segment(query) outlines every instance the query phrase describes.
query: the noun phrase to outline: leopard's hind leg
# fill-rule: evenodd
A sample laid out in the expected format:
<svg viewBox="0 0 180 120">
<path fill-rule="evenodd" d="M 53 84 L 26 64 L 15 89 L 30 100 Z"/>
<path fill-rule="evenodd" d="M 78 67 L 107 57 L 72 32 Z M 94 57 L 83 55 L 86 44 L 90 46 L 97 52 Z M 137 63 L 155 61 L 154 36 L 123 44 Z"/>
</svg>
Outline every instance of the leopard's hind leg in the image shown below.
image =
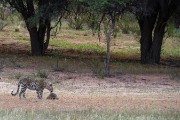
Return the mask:
<svg viewBox="0 0 180 120">
<path fill-rule="evenodd" d="M 23 97 L 26 98 L 25 96 L 26 88 L 22 89 L 21 87 L 21 90 L 19 94 L 19 98 L 21 99 L 21 95 L 23 94 Z"/>
</svg>

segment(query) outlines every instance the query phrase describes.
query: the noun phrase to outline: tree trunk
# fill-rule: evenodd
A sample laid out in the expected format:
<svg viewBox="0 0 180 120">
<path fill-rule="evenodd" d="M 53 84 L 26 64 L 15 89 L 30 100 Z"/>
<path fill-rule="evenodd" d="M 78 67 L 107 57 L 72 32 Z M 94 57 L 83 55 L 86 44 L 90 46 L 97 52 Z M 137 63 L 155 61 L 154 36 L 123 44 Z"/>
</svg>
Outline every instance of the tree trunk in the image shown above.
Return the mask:
<svg viewBox="0 0 180 120">
<path fill-rule="evenodd" d="M 180 2 L 179 0 L 157 0 L 155 1 L 147 0 L 144 5 L 145 9 L 143 10 L 147 10 L 148 9 L 147 7 L 151 8 L 149 10 L 149 11 L 153 10 L 155 11 L 148 15 L 146 15 L 144 16 L 140 14 L 139 19 L 139 24 L 141 32 L 141 37 L 140 41 L 141 45 L 141 62 L 144 63 L 159 64 L 160 60 L 160 56 L 161 52 L 162 43 L 165 31 L 165 28 L 168 20 L 174 11 L 178 6 L 178 5 Z M 152 33 L 156 20 L 157 18 L 157 21 L 154 31 L 153 41 L 152 38 Z M 143 2 L 144 1 L 140 1 L 141 5 Z"/>
<path fill-rule="evenodd" d="M 32 28 L 31 27 L 29 28 L 28 29 L 30 36 L 31 45 L 31 49 L 32 55 L 37 55 L 35 56 L 44 55 L 46 50 L 47 50 L 49 44 L 50 34 L 50 22 L 46 25 L 40 25 L 39 30 L 38 28 L 38 31 L 36 27 Z"/>
<path fill-rule="evenodd" d="M 153 63 L 159 64 L 160 60 L 160 56 L 161 52 L 162 43 L 165 31 L 165 28 L 167 24 L 168 18 L 169 20 L 169 15 L 167 14 L 164 15 L 164 13 L 159 13 L 159 17 L 154 31 L 154 35 L 153 42 L 151 50 L 151 61 L 153 61 Z"/>
<path fill-rule="evenodd" d="M 108 32 L 106 37 L 107 45 L 107 50 L 106 57 L 105 70 L 105 74 L 108 78 L 110 75 L 110 48 L 111 34 L 111 30 L 108 31 L 110 32 Z"/>
<path fill-rule="evenodd" d="M 164 31 L 166 26 L 166 23 L 167 21 L 163 19 L 159 16 L 159 18 L 154 31 L 154 36 L 152 41 L 152 33 L 155 22 L 155 18 L 154 21 L 151 17 L 151 19 L 145 19 L 141 21 L 139 21 L 140 28 L 141 32 L 141 37 L 140 41 L 141 45 L 141 63 L 159 64 L 160 60 L 160 56 L 162 43 L 164 35 Z"/>
<path fill-rule="evenodd" d="M 50 21 L 48 19 L 47 24 L 46 37 L 46 41 L 44 43 L 44 51 L 46 51 L 48 47 L 50 38 L 51 26 Z"/>
<path fill-rule="evenodd" d="M 43 24 L 39 25 L 39 29 L 36 28 L 38 27 L 33 27 L 33 29 L 30 25 L 30 28 L 27 22 L 26 24 L 30 35 L 31 48 L 31 51 L 32 55 L 41 56 L 39 55 L 44 55 L 46 50 L 47 50 L 49 44 L 50 34 L 51 29 L 50 28 L 50 22 L 49 20 L 47 24 Z"/>
<path fill-rule="evenodd" d="M 109 77 L 110 75 L 110 48 L 111 34 L 113 33 L 115 26 L 115 15 L 114 17 L 112 14 L 111 19 L 112 24 L 110 29 L 107 34 L 106 38 L 107 42 L 107 49 L 106 58 L 105 69 L 105 73 L 106 77 Z"/>
<path fill-rule="evenodd" d="M 153 18 L 148 17 L 144 17 L 140 19 L 139 18 L 139 22 L 138 20 L 141 32 L 141 37 L 140 41 L 141 47 L 140 46 L 141 54 L 141 63 L 147 63 L 151 62 L 150 59 L 150 52 L 152 44 L 152 33 L 156 19 L 156 15 L 154 15 Z"/>
<path fill-rule="evenodd" d="M 41 53 L 43 56 L 45 52 L 44 49 L 44 42 L 46 31 L 46 26 L 45 25 L 41 25 L 39 26 L 38 35 L 38 40 L 40 44 Z"/>
<path fill-rule="evenodd" d="M 31 49 L 31 54 L 37 56 L 42 55 L 41 52 L 40 44 L 38 38 L 39 40 L 37 29 L 35 28 L 31 28 L 29 29 L 28 30 L 30 35 Z"/>
</svg>

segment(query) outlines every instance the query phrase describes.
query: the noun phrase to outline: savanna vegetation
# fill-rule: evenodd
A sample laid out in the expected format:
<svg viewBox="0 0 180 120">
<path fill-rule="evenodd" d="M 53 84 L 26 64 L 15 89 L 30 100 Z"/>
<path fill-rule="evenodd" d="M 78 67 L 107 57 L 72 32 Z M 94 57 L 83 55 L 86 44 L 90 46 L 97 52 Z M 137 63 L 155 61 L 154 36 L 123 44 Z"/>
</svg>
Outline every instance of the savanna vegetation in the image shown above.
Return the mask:
<svg viewBox="0 0 180 120">
<path fill-rule="evenodd" d="M 50 106 L 46 99 L 42 100 L 42 109 L 27 107 L 22 107 L 10 105 L 14 102 L 20 101 L 0 92 L 1 105 L 8 108 L 1 107 L 0 114 L 2 119 L 51 119 L 85 119 L 117 119 L 128 120 L 133 119 L 152 120 L 156 119 L 165 120 L 176 120 L 180 119 L 178 106 L 180 105 L 179 91 L 180 69 L 180 20 L 179 16 L 180 0 L 84 0 L 0 0 L 0 81 L 14 85 L 20 77 L 42 78 L 51 81 L 55 86 L 60 94 L 59 99 Z M 98 104 L 93 102 L 92 105 L 83 105 L 90 103 L 85 99 L 89 95 L 88 99 L 93 101 L 95 95 L 98 95 Z M 69 108 L 65 100 L 74 98 L 67 95 L 77 96 L 81 96 L 74 99 L 76 103 L 70 102 Z M 129 109 L 125 104 L 121 104 L 116 101 L 116 97 L 119 102 L 125 103 L 136 99 L 141 102 L 131 102 Z M 41 101 L 30 101 L 22 101 L 22 105 L 31 104 L 36 104 Z M 129 94 L 133 93 L 133 98 L 127 95 L 124 99 L 120 99 L 124 93 Z M 2 104 L 7 100 L 12 99 L 7 106 Z M 108 99 L 103 106 L 103 102 L 104 94 Z M 80 100 L 82 96 L 86 96 L 83 100 L 87 101 L 87 103 Z M 45 108 L 49 108 L 53 110 L 41 110 Z M 110 102 L 113 106 L 108 106 Z M 10 108 L 16 108 L 11 111 Z M 161 100 L 165 102 L 161 104 Z M 59 108 L 59 104 L 63 109 Z M 30 96 L 29 100 L 34 95 Z M 69 94 L 63 96 L 62 94 Z M 164 96 L 162 100 L 161 96 Z"/>
</svg>

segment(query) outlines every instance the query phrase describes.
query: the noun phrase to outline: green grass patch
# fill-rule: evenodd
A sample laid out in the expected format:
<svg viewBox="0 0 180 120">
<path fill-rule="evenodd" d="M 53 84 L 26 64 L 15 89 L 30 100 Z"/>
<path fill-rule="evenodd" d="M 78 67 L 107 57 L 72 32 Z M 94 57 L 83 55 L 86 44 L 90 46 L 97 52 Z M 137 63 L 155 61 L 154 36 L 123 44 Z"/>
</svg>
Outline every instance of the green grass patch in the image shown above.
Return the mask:
<svg viewBox="0 0 180 120">
<path fill-rule="evenodd" d="M 58 35 L 60 39 L 66 40 L 69 41 L 75 41 L 73 40 L 78 41 L 76 40 L 84 41 L 88 41 L 86 40 L 90 41 L 95 40 L 99 37 L 97 36 L 93 36 L 90 30 L 81 30 L 67 29 L 62 29 L 59 33 Z"/>
<path fill-rule="evenodd" d="M 172 111 L 148 111 L 142 110 L 144 111 L 139 110 L 129 111 L 120 111 L 122 112 L 117 111 L 107 110 L 101 111 L 93 110 L 75 111 L 57 111 L 45 110 L 47 111 L 41 110 L 35 110 L 37 111 L 30 110 L 32 111 L 24 110 L 20 109 L 22 110 L 12 109 L 14 110 L 0 110 L 0 119 L 3 120 L 179 120 L 180 118 L 180 112 Z"/>
<path fill-rule="evenodd" d="M 173 57 L 177 58 L 180 57 L 180 39 L 176 37 L 173 37 L 165 39 L 163 44 L 162 51 L 163 52 L 161 52 L 163 56 Z"/>
<path fill-rule="evenodd" d="M 68 50 L 66 51 L 70 50 L 75 52 L 80 51 L 78 52 L 83 52 L 98 53 L 103 53 L 105 52 L 105 48 L 99 45 L 91 44 L 84 44 L 86 43 L 82 44 L 79 44 L 71 43 L 67 41 L 60 40 L 54 39 L 53 38 L 50 42 L 50 45 L 54 46 L 58 46 L 60 50 L 64 50 L 64 51 Z"/>
</svg>

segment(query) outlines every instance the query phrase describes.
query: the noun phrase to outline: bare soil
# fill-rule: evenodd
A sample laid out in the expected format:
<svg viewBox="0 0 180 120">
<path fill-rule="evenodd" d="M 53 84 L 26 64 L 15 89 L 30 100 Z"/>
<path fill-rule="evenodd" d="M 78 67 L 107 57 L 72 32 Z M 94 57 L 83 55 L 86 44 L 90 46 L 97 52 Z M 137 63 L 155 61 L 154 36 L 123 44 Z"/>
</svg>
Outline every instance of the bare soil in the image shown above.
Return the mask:
<svg viewBox="0 0 180 120">
<path fill-rule="evenodd" d="M 167 110 L 180 111 L 180 82 L 172 79 L 172 78 L 166 75 L 121 75 L 114 77 L 110 78 L 100 79 L 93 75 L 89 74 L 66 73 L 60 72 L 50 72 L 49 75 L 48 80 L 53 82 L 55 91 L 59 98 L 58 100 L 47 100 L 46 98 L 50 93 L 45 89 L 44 94 L 42 101 L 37 99 L 35 91 L 27 90 L 27 98 L 20 100 L 18 96 L 11 96 L 12 89 L 16 92 L 18 79 L 9 78 L 4 74 L 12 71 L 19 72 L 24 72 L 29 73 L 33 71 L 32 69 L 10 69 L 6 68 L 0 73 L 1 77 L 0 82 L 0 104 L 1 108 L 11 109 L 15 108 L 30 109 L 47 109 L 45 108 L 56 110 L 77 110 L 96 109 L 101 110 L 108 109 L 117 110 L 136 109 L 153 110 L 151 109 L 160 110 Z"/>
</svg>

